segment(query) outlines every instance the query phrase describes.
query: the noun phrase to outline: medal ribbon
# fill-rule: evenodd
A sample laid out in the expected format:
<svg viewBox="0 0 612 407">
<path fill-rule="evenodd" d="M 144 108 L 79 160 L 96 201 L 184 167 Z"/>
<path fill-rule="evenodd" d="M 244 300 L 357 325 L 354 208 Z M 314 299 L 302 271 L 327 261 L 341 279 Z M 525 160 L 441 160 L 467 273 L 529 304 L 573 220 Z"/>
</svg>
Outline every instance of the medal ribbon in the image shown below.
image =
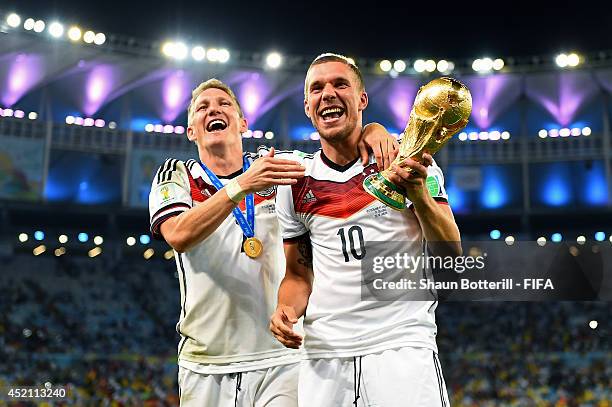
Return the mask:
<svg viewBox="0 0 612 407">
<path fill-rule="evenodd" d="M 247 194 L 245 198 L 247 218 L 246 219 L 237 205 L 232 212 L 243 232 L 246 237 L 250 238 L 254 237 L 255 220 L 254 209 L 254 194 Z M 225 187 L 220 180 L 204 163 L 200 162 L 201 167 L 205 172 L 210 180 L 218 191 L 219 191 Z M 246 156 L 243 156 L 243 172 L 247 171 L 250 165 Z"/>
</svg>

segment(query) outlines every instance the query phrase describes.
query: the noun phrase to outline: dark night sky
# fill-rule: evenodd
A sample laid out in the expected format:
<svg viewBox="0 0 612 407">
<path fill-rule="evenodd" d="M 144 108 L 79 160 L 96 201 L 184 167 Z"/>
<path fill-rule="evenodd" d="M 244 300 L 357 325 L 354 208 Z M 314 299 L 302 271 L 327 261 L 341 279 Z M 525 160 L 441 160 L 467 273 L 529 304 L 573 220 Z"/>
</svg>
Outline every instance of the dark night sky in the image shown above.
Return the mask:
<svg viewBox="0 0 612 407">
<path fill-rule="evenodd" d="M 511 56 L 550 55 L 566 50 L 584 52 L 612 49 L 612 17 L 585 2 L 571 2 L 564 0 L 544 3 L 533 0 L 529 2 L 502 0 L 483 3 L 467 2 L 444 3 L 427 0 L 418 3 L 405 0 L 402 6 L 394 6 L 388 1 L 372 0 L 367 3 L 338 0 L 303 2 L 277 2 L 220 0 L 191 2 L 179 0 L 142 2 L 128 1 L 21 0 L 17 1 L 0 1 L 0 9 L 47 19 L 54 17 L 66 22 L 78 22 L 82 26 L 109 33 L 123 34 L 149 40 L 163 40 L 171 37 L 242 51 L 264 52 L 274 49 L 287 53 L 311 56 L 324 51 L 336 51 L 356 56 L 377 58 L 418 57 L 449 58 L 491 56 Z M 417 9 L 412 3 L 421 4 Z"/>
</svg>

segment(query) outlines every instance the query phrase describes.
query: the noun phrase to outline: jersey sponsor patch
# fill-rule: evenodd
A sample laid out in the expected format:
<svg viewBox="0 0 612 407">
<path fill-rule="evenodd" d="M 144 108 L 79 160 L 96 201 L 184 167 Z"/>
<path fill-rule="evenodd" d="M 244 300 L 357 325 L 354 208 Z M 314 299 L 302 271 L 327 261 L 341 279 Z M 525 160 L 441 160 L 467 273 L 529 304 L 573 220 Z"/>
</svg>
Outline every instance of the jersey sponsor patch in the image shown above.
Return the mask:
<svg viewBox="0 0 612 407">
<path fill-rule="evenodd" d="M 437 176 L 428 176 L 426 180 L 426 185 L 432 197 L 436 197 L 440 195 L 440 184 L 439 180 Z"/>
<path fill-rule="evenodd" d="M 160 184 L 155 187 L 154 197 L 156 201 L 156 206 L 161 207 L 165 206 L 176 201 L 178 196 L 178 188 L 180 188 L 176 183 L 172 182 L 167 182 Z"/>
</svg>

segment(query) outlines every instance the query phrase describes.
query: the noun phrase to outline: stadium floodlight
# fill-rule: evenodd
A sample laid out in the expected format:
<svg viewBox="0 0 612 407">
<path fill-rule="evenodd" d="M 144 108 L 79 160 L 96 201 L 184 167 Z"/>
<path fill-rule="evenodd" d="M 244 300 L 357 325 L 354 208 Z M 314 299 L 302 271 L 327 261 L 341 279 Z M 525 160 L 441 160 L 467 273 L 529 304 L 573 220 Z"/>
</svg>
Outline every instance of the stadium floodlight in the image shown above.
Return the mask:
<svg viewBox="0 0 612 407">
<path fill-rule="evenodd" d="M 59 243 L 63 244 L 67 243 L 68 239 L 67 235 L 63 234 L 58 237 L 58 239 Z"/>
<path fill-rule="evenodd" d="M 88 127 L 89 127 L 93 126 L 95 122 L 93 118 L 85 118 L 83 121 L 83 126 Z"/>
<path fill-rule="evenodd" d="M 490 232 L 490 238 L 494 240 L 498 240 L 501 236 L 501 232 L 499 230 L 495 229 Z"/>
<path fill-rule="evenodd" d="M 425 71 L 425 61 L 421 59 L 417 59 L 414 63 L 413 66 L 414 70 L 419 73 L 421 73 Z"/>
<path fill-rule="evenodd" d="M 230 57 L 230 52 L 226 49 L 220 49 L 219 52 L 218 58 L 218 62 L 223 63 L 225 63 L 229 61 Z"/>
<path fill-rule="evenodd" d="M 104 33 L 96 33 L 94 39 L 94 43 L 97 45 L 102 45 L 105 43 L 106 39 L 106 37 Z"/>
<path fill-rule="evenodd" d="M 31 18 L 29 18 L 25 20 L 24 25 L 23 24 L 24 29 L 28 31 L 33 30 L 35 24 L 35 20 Z"/>
<path fill-rule="evenodd" d="M 196 46 L 192 48 L 191 53 L 192 58 L 196 61 L 201 61 L 205 59 L 206 54 L 206 50 L 201 46 Z"/>
<path fill-rule="evenodd" d="M 139 238 L 140 243 L 144 245 L 149 244 L 151 240 L 149 235 L 145 234 L 141 234 Z"/>
<path fill-rule="evenodd" d="M 174 45 L 172 57 L 179 60 L 182 60 L 186 58 L 188 54 L 188 49 L 186 45 L 182 42 L 176 42 Z"/>
<path fill-rule="evenodd" d="M 144 129 L 145 129 L 146 132 L 153 132 L 154 130 L 154 125 L 150 123 L 148 124 L 146 124 Z"/>
<path fill-rule="evenodd" d="M 157 124 L 155 125 L 154 126 L 154 131 L 158 133 L 163 133 L 163 125 L 161 124 Z"/>
<path fill-rule="evenodd" d="M 75 42 L 80 40 L 82 36 L 82 32 L 80 28 L 76 26 L 71 26 L 68 31 L 68 37 L 71 41 L 75 41 Z"/>
<path fill-rule="evenodd" d="M 25 112 L 21 110 L 15 110 L 14 113 L 14 117 L 17 118 L 21 119 L 25 117 Z"/>
<path fill-rule="evenodd" d="M 86 43 L 90 44 L 94 42 L 95 38 L 95 33 L 92 31 L 86 31 L 83 36 L 83 41 Z"/>
<path fill-rule="evenodd" d="M 572 128 L 571 131 L 571 135 L 575 137 L 580 136 L 581 132 L 581 129 L 579 128 Z"/>
<path fill-rule="evenodd" d="M 481 59 L 481 72 L 490 72 L 493 67 L 493 60 L 490 58 L 486 57 L 486 58 Z"/>
<path fill-rule="evenodd" d="M 44 240 L 45 235 L 43 231 L 37 230 L 36 232 L 35 230 L 34 236 L 35 240 L 40 241 Z"/>
<path fill-rule="evenodd" d="M 309 137 L 310 137 L 311 140 L 320 140 L 320 135 L 319 133 L 315 131 L 316 132 L 312 132 Z"/>
<path fill-rule="evenodd" d="M 580 62 L 580 57 L 575 53 L 569 53 L 571 54 L 567 55 L 567 65 L 571 67 L 576 67 Z"/>
<path fill-rule="evenodd" d="M 504 59 L 498 58 L 494 60 L 492 66 L 494 70 L 498 71 L 502 69 L 504 69 L 503 68 L 505 64 L 503 60 Z"/>
<path fill-rule="evenodd" d="M 558 137 L 559 135 L 559 130 L 557 129 L 551 129 L 548 133 L 549 137 L 554 138 Z"/>
<path fill-rule="evenodd" d="M 166 41 L 162 46 L 161 52 L 167 57 L 173 57 L 174 55 L 174 50 L 175 46 L 174 42 Z"/>
<path fill-rule="evenodd" d="M 74 124 L 80 126 L 84 125 L 85 120 L 81 117 L 75 117 L 74 120 Z"/>
<path fill-rule="evenodd" d="M 147 260 L 149 260 L 154 254 L 154 250 L 151 248 L 147 248 L 143 253 L 143 257 Z"/>
<path fill-rule="evenodd" d="M 466 141 L 468 137 L 467 133 L 465 132 L 461 132 L 458 137 L 460 141 Z"/>
<path fill-rule="evenodd" d="M 478 132 L 470 132 L 468 135 L 468 139 L 472 141 L 474 141 L 478 140 Z"/>
<path fill-rule="evenodd" d="M 263 131 L 259 130 L 255 130 L 254 132 L 253 130 L 253 138 L 254 138 L 258 139 L 263 138 Z"/>
<path fill-rule="evenodd" d="M 218 62 L 219 56 L 219 50 L 215 48 L 210 48 L 207 53 L 206 58 L 207 58 L 209 62 Z"/>
<path fill-rule="evenodd" d="M 103 119 L 95 119 L 94 124 L 95 127 L 99 127 L 100 128 L 104 127 L 106 123 L 105 122 Z"/>
<path fill-rule="evenodd" d="M 559 135 L 564 138 L 570 136 L 571 132 L 569 128 L 563 128 L 559 130 Z"/>
<path fill-rule="evenodd" d="M 547 130 L 543 129 L 541 129 L 540 131 L 539 129 L 538 135 L 540 138 L 544 138 L 548 137 L 548 133 Z"/>
<path fill-rule="evenodd" d="M 472 69 L 477 72 L 478 72 L 482 69 L 481 66 L 482 64 L 481 59 L 477 59 L 473 61 L 472 65 Z"/>
<path fill-rule="evenodd" d="M 132 236 L 128 236 L 126 240 L 126 244 L 129 246 L 134 246 L 136 242 L 136 239 Z"/>
<path fill-rule="evenodd" d="M 12 13 L 8 15 L 6 19 L 6 22 L 10 27 L 15 28 L 19 27 L 19 26 L 21 23 L 21 18 L 18 14 L 14 13 Z"/>
<path fill-rule="evenodd" d="M 551 236 L 551 241 L 555 243 L 558 243 L 562 241 L 562 236 L 561 234 L 557 232 L 558 233 L 553 233 Z"/>
<path fill-rule="evenodd" d="M 38 256 L 42 254 L 46 251 L 46 246 L 44 245 L 39 245 L 33 249 L 33 252 L 34 256 Z"/>
<path fill-rule="evenodd" d="M 68 116 L 66 116 L 65 120 L 66 124 L 68 124 L 70 125 L 75 123 L 75 117 L 70 115 Z"/>
<path fill-rule="evenodd" d="M 174 132 L 177 134 L 184 134 L 185 132 L 185 128 L 182 126 L 175 126 L 174 128 Z"/>
<path fill-rule="evenodd" d="M 264 135 L 265 138 L 269 140 L 273 139 L 274 137 L 274 133 L 271 131 L 267 131 Z"/>
<path fill-rule="evenodd" d="M 489 140 L 496 141 L 500 139 L 501 137 L 501 133 L 498 131 L 493 131 L 489 133 Z"/>
<path fill-rule="evenodd" d="M 390 60 L 384 59 L 379 62 L 379 68 L 384 72 L 389 72 L 392 68 L 392 64 Z"/>
<path fill-rule="evenodd" d="M 171 248 L 164 253 L 164 258 L 167 260 L 172 260 L 170 259 L 174 258 L 174 252 Z"/>
<path fill-rule="evenodd" d="M 64 27 L 61 23 L 57 22 L 53 22 L 49 25 L 48 30 L 50 35 L 55 38 L 59 38 L 63 35 L 64 31 Z"/>
<path fill-rule="evenodd" d="M 567 67 L 569 62 L 568 59 L 568 55 L 562 53 L 558 55 L 557 55 L 555 59 L 556 65 L 562 68 L 563 68 Z"/>
<path fill-rule="evenodd" d="M 582 245 L 585 244 L 586 240 L 586 237 L 582 235 L 581 235 L 579 236 L 578 236 L 576 240 L 578 244 Z"/>
<path fill-rule="evenodd" d="M 14 113 L 14 111 L 12 109 L 8 108 L 3 110 L 2 115 L 4 117 L 12 117 Z"/>
<path fill-rule="evenodd" d="M 33 28 L 34 31 L 38 33 L 40 33 L 43 31 L 44 31 L 46 25 L 44 21 L 42 20 L 37 20 L 34 25 Z"/>
<path fill-rule="evenodd" d="M 20 233 L 18 236 L 18 240 L 22 243 L 26 242 L 29 238 L 28 234 L 24 233 Z"/>
<path fill-rule="evenodd" d="M 66 248 L 62 246 L 54 250 L 54 253 L 56 257 L 59 257 L 65 254 L 66 252 Z"/>
<path fill-rule="evenodd" d="M 113 121 L 110 121 L 108 124 L 109 129 L 113 130 L 117 128 L 117 123 Z"/>
<path fill-rule="evenodd" d="M 252 130 L 248 129 L 250 130 L 245 131 L 242 135 L 243 138 L 251 138 L 252 136 Z"/>
<path fill-rule="evenodd" d="M 489 133 L 485 131 L 481 131 L 483 132 L 479 132 L 478 137 L 479 140 L 488 140 L 489 138 Z"/>
<path fill-rule="evenodd" d="M 164 127 L 164 133 L 168 134 L 173 133 L 174 133 L 174 126 L 170 124 L 166 124 Z"/>
<path fill-rule="evenodd" d="M 442 60 L 438 61 L 436 68 L 440 73 L 447 72 L 449 69 L 449 65 L 448 61 L 444 60 Z"/>
<path fill-rule="evenodd" d="M 104 240 L 102 236 L 97 235 L 97 236 L 94 237 L 93 241 L 95 245 L 100 246 L 102 243 L 103 245 Z"/>
<path fill-rule="evenodd" d="M 545 237 L 539 237 L 537 240 L 537 244 L 542 247 L 545 246 L 547 241 Z"/>
<path fill-rule="evenodd" d="M 582 128 L 582 134 L 583 136 L 587 136 L 591 135 L 591 128 L 589 127 L 586 127 Z"/>
<path fill-rule="evenodd" d="M 93 258 L 101 254 L 102 252 L 102 248 L 98 246 L 97 246 L 88 251 L 88 256 L 91 258 Z"/>
<path fill-rule="evenodd" d="M 79 241 L 79 242 L 83 243 L 87 242 L 89 238 L 88 234 L 84 232 L 80 232 L 77 237 Z"/>
<path fill-rule="evenodd" d="M 602 231 L 597 231 L 594 236 L 596 241 L 601 242 L 605 240 L 605 233 Z"/>
<path fill-rule="evenodd" d="M 393 64 L 393 68 L 396 72 L 400 73 L 404 72 L 406 68 L 406 64 L 405 61 L 401 60 L 396 60 Z"/>
<path fill-rule="evenodd" d="M 510 235 L 505 238 L 505 243 L 509 246 L 513 245 L 515 241 L 515 238 L 511 235 Z"/>
<path fill-rule="evenodd" d="M 36 120 L 38 117 L 38 116 L 37 112 L 29 112 L 28 117 L 28 119 L 32 120 Z"/>
<path fill-rule="evenodd" d="M 430 73 L 435 71 L 437 66 L 435 61 L 430 59 L 430 60 L 425 61 L 425 70 Z"/>
<path fill-rule="evenodd" d="M 510 139 L 511 136 L 509 132 L 507 131 L 505 131 L 501 133 L 501 139 L 506 140 Z"/>
<path fill-rule="evenodd" d="M 589 323 L 589 327 L 594 330 L 597 329 L 598 325 L 598 321 L 596 320 L 591 320 Z"/>
<path fill-rule="evenodd" d="M 266 63 L 267 67 L 272 69 L 276 69 L 281 66 L 282 60 L 282 55 L 277 52 L 270 52 L 266 57 Z"/>
</svg>

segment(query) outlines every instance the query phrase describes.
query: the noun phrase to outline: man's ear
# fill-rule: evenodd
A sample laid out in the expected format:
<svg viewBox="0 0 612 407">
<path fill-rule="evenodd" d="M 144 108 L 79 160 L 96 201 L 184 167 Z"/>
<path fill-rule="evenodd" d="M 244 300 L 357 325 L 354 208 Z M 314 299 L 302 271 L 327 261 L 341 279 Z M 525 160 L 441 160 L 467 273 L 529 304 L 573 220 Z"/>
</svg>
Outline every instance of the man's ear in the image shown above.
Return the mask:
<svg viewBox="0 0 612 407">
<path fill-rule="evenodd" d="M 368 96 L 366 92 L 364 91 L 362 91 L 360 95 L 360 99 L 358 109 L 361 110 L 365 110 L 368 105 Z"/>
<path fill-rule="evenodd" d="M 304 100 L 304 107 L 305 113 L 308 118 L 310 118 L 309 110 L 308 105 L 308 101 L 306 97 Z"/>
<path fill-rule="evenodd" d="M 192 126 L 188 126 L 187 129 L 187 136 L 190 141 L 195 142 L 197 138 L 195 134 Z"/>
<path fill-rule="evenodd" d="M 240 117 L 240 123 L 239 130 L 241 134 L 246 132 L 248 129 L 248 122 L 246 118 L 242 117 L 241 119 Z"/>
</svg>

